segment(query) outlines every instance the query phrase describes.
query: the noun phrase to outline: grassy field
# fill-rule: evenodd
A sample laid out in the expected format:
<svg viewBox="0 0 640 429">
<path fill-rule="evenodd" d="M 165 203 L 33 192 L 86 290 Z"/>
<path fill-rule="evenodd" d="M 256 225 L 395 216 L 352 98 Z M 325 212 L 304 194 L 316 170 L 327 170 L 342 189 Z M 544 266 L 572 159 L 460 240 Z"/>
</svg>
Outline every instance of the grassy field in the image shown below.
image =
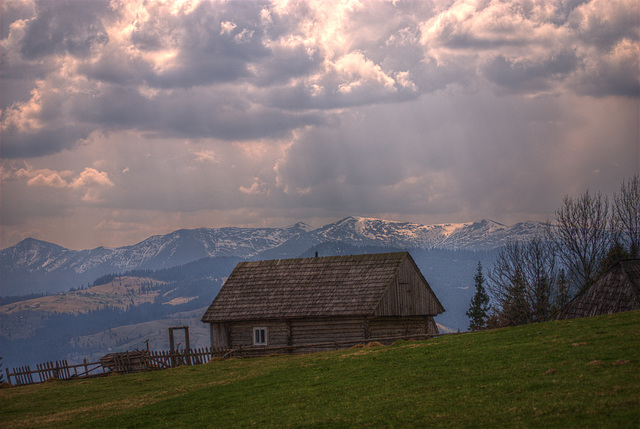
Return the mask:
<svg viewBox="0 0 640 429">
<path fill-rule="evenodd" d="M 477 333 L 445 336 L 421 342 L 405 342 L 387 347 L 366 347 L 316 354 L 216 361 L 205 365 L 162 371 L 77 381 L 50 381 L 43 384 L 0 390 L 0 426 L 5 427 L 300 427 L 555 427 L 640 428 L 640 311 L 610 316 L 539 324 Z"/>
</svg>

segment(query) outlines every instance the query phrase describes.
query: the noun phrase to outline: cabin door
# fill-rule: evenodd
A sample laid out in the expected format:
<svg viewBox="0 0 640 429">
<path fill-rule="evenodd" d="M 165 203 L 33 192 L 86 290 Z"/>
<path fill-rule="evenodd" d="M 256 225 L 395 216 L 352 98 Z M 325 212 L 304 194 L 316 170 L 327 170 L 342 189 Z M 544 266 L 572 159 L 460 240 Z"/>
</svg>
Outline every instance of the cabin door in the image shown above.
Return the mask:
<svg viewBox="0 0 640 429">
<path fill-rule="evenodd" d="M 228 328 L 225 323 L 210 323 L 211 331 L 211 344 L 212 348 L 217 349 L 229 349 L 230 347 L 229 341 Z"/>
</svg>

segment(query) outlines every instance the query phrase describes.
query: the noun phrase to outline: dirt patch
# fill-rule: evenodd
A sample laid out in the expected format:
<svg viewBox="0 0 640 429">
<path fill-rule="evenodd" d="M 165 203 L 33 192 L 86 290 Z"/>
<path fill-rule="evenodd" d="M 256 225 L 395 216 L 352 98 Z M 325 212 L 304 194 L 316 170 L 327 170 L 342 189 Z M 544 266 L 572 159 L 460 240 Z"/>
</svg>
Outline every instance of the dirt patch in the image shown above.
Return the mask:
<svg viewBox="0 0 640 429">
<path fill-rule="evenodd" d="M 355 349 L 368 348 L 382 347 L 385 346 L 381 343 L 379 342 L 371 342 L 364 344 L 365 343 L 357 344 L 351 347 L 351 349 Z"/>
<path fill-rule="evenodd" d="M 433 344 L 425 344 L 417 343 L 413 343 L 411 344 L 407 344 L 400 347 L 405 348 L 416 348 L 426 346 L 435 345 Z"/>
<path fill-rule="evenodd" d="M 546 375 L 554 374 L 558 371 L 556 369 L 552 368 L 543 373 L 545 374 L 543 375 Z"/>
<path fill-rule="evenodd" d="M 358 348 L 359 350 L 340 356 L 340 359 L 350 358 L 352 357 L 366 355 L 374 353 L 381 353 L 386 352 L 390 349 L 377 342 L 372 342 L 374 343 L 369 343 Z"/>
<path fill-rule="evenodd" d="M 583 346 L 587 344 L 586 342 L 579 342 L 571 344 L 572 347 L 578 347 Z"/>
<path fill-rule="evenodd" d="M 101 414 L 106 415 L 112 411 L 138 408 L 164 400 L 173 396 L 167 395 L 168 391 L 161 394 L 149 394 L 140 396 L 136 398 L 127 398 L 126 400 L 109 402 L 57 412 L 53 414 L 37 417 L 30 418 L 28 422 L 11 422 L 17 427 L 32 427 L 33 425 L 56 426 L 63 424 L 70 423 L 80 415 L 90 413 L 99 415 Z M 178 396 L 174 393 L 173 397 Z"/>
<path fill-rule="evenodd" d="M 394 346 L 400 346 L 405 345 L 411 343 L 415 343 L 416 341 L 412 339 L 408 340 L 404 340 L 400 339 L 402 340 L 397 340 L 391 344 Z"/>
<path fill-rule="evenodd" d="M 612 365 L 617 366 L 629 364 L 631 362 L 628 360 L 621 359 L 613 362 L 612 361 Z"/>
<path fill-rule="evenodd" d="M 586 365 L 593 366 L 598 366 L 603 364 L 605 363 L 601 360 L 595 360 L 590 362 Z"/>
</svg>

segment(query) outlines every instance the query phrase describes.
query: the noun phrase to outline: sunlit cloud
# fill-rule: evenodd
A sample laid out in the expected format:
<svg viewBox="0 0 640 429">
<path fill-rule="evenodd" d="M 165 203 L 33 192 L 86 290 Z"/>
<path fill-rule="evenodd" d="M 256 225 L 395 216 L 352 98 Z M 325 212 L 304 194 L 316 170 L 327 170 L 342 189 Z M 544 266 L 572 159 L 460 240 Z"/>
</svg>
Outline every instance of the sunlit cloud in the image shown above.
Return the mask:
<svg viewBox="0 0 640 429">
<path fill-rule="evenodd" d="M 212 150 L 200 150 L 202 151 L 198 151 L 194 152 L 195 157 L 196 161 L 201 162 L 210 162 L 217 163 L 221 162 L 217 159 L 215 152 Z"/>
<path fill-rule="evenodd" d="M 17 168 L 11 166 L 2 169 L 2 178 L 3 182 L 9 181 L 21 181 L 30 187 L 43 187 L 78 190 L 83 193 L 82 200 L 92 202 L 98 202 L 101 198 L 100 188 L 114 186 L 107 173 L 90 167 L 86 168 L 76 176 L 72 171 L 68 170 L 57 171 L 49 169 L 35 169 L 30 165 L 25 163 L 25 167 Z"/>
</svg>

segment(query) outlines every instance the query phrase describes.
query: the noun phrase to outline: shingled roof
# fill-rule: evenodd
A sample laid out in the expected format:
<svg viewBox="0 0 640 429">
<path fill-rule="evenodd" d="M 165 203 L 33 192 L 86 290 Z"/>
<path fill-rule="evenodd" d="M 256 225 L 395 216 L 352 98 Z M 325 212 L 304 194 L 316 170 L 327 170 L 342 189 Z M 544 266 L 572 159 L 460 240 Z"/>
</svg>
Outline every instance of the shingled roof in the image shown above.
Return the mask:
<svg viewBox="0 0 640 429">
<path fill-rule="evenodd" d="M 576 295 L 565 307 L 558 312 L 555 319 L 569 319 L 636 310 L 640 309 L 640 260 L 629 260 L 617 263 L 603 274 L 592 286 Z"/>
<path fill-rule="evenodd" d="M 334 316 L 364 316 L 373 314 L 384 293 L 393 282 L 403 261 L 408 259 L 419 275 L 438 314 L 445 310 L 442 306 L 410 256 L 408 252 L 307 258 L 243 262 L 238 264 L 201 320 L 207 323 L 227 321 Z"/>
</svg>

